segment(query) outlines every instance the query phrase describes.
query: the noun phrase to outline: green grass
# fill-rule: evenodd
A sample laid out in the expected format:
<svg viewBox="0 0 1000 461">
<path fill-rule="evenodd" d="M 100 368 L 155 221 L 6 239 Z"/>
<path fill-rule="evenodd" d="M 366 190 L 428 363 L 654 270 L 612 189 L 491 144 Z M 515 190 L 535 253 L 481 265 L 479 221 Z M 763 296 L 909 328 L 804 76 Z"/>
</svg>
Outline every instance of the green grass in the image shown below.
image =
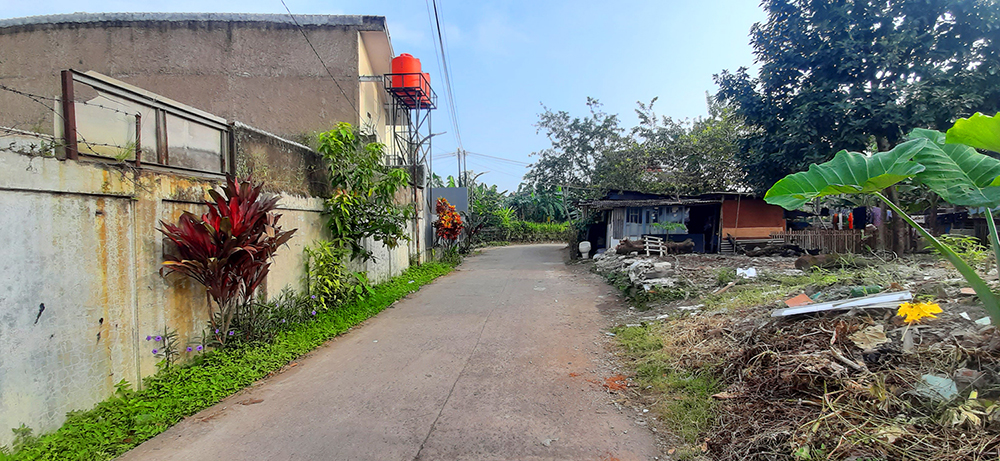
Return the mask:
<svg viewBox="0 0 1000 461">
<path fill-rule="evenodd" d="M 13 455 L 0 452 L 0 460 L 104 460 L 113 458 L 162 432 L 182 419 L 214 404 L 284 366 L 291 361 L 363 321 L 374 316 L 400 298 L 452 270 L 452 266 L 439 263 L 430 263 L 412 267 L 396 278 L 373 287 L 371 295 L 360 301 L 320 313 L 315 320 L 292 330 L 278 334 L 272 342 L 208 353 L 183 366 L 145 378 L 143 390 L 133 391 L 121 384 L 115 395 L 90 410 L 70 413 L 64 425 L 54 433 L 35 438 L 22 432 L 17 443 L 18 449 Z"/>
<path fill-rule="evenodd" d="M 657 397 L 653 409 L 672 432 L 691 444 L 697 443 L 701 434 L 709 428 L 715 416 L 716 404 L 711 396 L 720 391 L 720 382 L 714 377 L 711 369 L 695 370 L 681 370 L 673 368 L 670 358 L 663 353 L 659 325 L 643 325 L 613 329 L 618 341 L 633 364 L 637 382 L 644 389 L 648 389 Z"/>
<path fill-rule="evenodd" d="M 821 289 L 834 285 L 846 283 L 852 283 L 856 279 L 862 279 L 853 271 L 842 270 L 836 271 L 816 270 L 799 275 L 785 275 L 764 273 L 753 279 L 736 279 L 737 284 L 720 294 L 709 294 L 703 297 L 701 302 L 705 304 L 705 310 L 732 310 L 770 304 L 784 299 L 788 294 L 805 289 L 810 286 Z M 718 277 L 720 281 L 729 279 L 721 275 L 726 269 L 720 269 Z M 864 278 L 872 277 L 867 273 Z"/>
</svg>

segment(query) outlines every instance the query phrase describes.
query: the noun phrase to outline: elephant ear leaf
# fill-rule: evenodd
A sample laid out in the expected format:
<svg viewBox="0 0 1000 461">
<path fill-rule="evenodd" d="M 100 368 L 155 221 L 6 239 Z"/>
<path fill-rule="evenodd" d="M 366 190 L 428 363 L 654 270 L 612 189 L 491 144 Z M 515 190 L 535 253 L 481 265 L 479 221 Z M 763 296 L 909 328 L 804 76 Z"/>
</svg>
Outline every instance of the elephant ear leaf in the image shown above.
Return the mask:
<svg viewBox="0 0 1000 461">
<path fill-rule="evenodd" d="M 1000 113 L 992 117 L 977 112 L 973 117 L 960 119 L 947 131 L 947 144 L 964 144 L 975 148 L 988 150 L 1000 153 Z"/>
<path fill-rule="evenodd" d="M 975 149 L 964 144 L 945 144 L 945 134 L 933 130 L 915 129 L 910 134 L 910 139 L 925 139 L 930 141 L 926 148 L 915 153 L 913 160 L 925 166 L 925 170 L 917 175 L 917 179 L 949 203 L 962 206 L 996 206 L 1000 201 L 1000 160 L 978 153 Z M 951 139 L 951 129 L 947 137 Z"/>
<path fill-rule="evenodd" d="M 768 203 L 781 206 L 786 209 L 796 209 L 814 198 L 831 195 L 846 194 L 868 194 L 880 191 L 899 182 L 912 177 L 923 171 L 924 166 L 911 160 L 916 153 L 925 148 L 929 142 L 925 139 L 915 139 L 898 145 L 894 149 L 869 156 L 861 153 L 844 151 L 838 152 L 831 161 L 821 164 L 814 164 L 806 171 L 792 174 L 780 180 L 766 193 L 764 200 Z"/>
</svg>

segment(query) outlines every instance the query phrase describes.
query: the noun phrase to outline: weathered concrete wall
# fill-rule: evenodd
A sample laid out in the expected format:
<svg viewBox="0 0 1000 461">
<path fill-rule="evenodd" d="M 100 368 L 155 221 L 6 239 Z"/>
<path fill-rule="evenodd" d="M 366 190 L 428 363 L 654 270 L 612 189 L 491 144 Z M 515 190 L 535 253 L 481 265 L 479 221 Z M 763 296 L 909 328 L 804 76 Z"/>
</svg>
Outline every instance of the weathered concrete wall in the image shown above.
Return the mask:
<svg viewBox="0 0 1000 461">
<path fill-rule="evenodd" d="M 136 20 L 115 20 L 119 15 L 111 15 L 104 21 L 85 19 L 95 15 L 67 15 L 65 22 L 0 26 L 0 83 L 36 94 L 55 97 L 60 95 L 59 71 L 66 69 L 93 70 L 231 120 L 238 120 L 291 139 L 303 134 L 332 128 L 338 121 L 359 122 L 358 106 L 359 30 L 384 30 L 384 18 L 321 16 L 332 21 L 310 24 L 302 17 L 305 33 L 341 87 L 335 84 L 297 28 L 283 15 L 252 15 L 240 20 L 221 20 L 227 15 L 134 15 Z M 0 91 L 0 124 L 52 134 L 52 113 L 28 98 Z M 336 18 L 358 19 L 336 25 Z M 381 111 L 371 113 L 376 119 Z"/>
<path fill-rule="evenodd" d="M 252 176 L 255 180 L 264 181 L 266 189 L 271 192 L 316 197 L 329 196 L 331 192 L 329 169 L 326 163 L 319 154 L 304 145 L 288 141 L 238 122 L 234 122 L 231 126 L 233 133 L 237 175 L 241 177 Z"/>
<path fill-rule="evenodd" d="M 156 230 L 160 220 L 175 221 L 183 211 L 204 212 L 205 193 L 217 180 L 143 171 L 136 172 L 102 164 L 66 161 L 0 151 L 0 213 L 6 225 L 0 227 L 0 391 L 0 444 L 10 443 L 13 434 L 8 430 L 24 423 L 38 432 L 53 430 L 63 422 L 66 411 L 87 409 L 112 394 L 115 384 L 124 379 L 134 384 L 156 371 L 156 361 L 144 336 L 162 332 L 165 327 L 177 330 L 181 346 L 200 335 L 207 320 L 207 301 L 203 287 L 177 273 L 164 278 L 157 273 L 163 260 L 162 235 Z M 300 289 L 303 274 L 302 247 L 325 236 L 321 199 L 283 196 L 280 205 L 283 228 L 299 228 L 294 238 L 277 254 L 266 286 L 270 295 L 287 286 Z"/>
</svg>

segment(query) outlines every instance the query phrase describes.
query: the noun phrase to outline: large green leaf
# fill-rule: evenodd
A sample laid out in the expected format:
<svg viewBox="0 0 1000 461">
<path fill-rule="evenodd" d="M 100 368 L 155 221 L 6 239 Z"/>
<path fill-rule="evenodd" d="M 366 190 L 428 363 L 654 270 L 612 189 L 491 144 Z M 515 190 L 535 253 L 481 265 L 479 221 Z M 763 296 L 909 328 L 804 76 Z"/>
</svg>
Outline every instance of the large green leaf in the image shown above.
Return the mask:
<svg viewBox="0 0 1000 461">
<path fill-rule="evenodd" d="M 915 154 L 931 143 L 925 139 L 915 139 L 901 144 L 889 151 L 869 156 L 861 153 L 844 151 L 838 152 L 832 160 L 822 164 L 814 164 L 806 171 L 790 175 L 778 181 L 765 195 L 765 199 L 768 203 L 781 206 L 786 209 L 796 209 L 814 198 L 831 195 L 862 193 L 874 193 L 924 171 L 924 166 L 911 160 Z"/>
<path fill-rule="evenodd" d="M 1000 112 L 994 117 L 987 116 L 978 112 L 968 119 L 959 119 L 952 128 L 947 131 L 947 144 L 963 144 L 977 148 L 984 149 L 996 152 L 1000 152 Z"/>
<path fill-rule="evenodd" d="M 919 181 L 926 185 L 944 200 L 954 205 L 969 206 L 995 206 L 1000 204 L 1000 176 L 1000 160 L 979 153 L 973 148 L 963 144 L 945 144 L 945 134 L 933 130 L 915 129 L 910 134 L 910 139 L 925 139 L 930 141 L 925 148 L 914 153 L 913 160 L 926 168 L 916 176 Z"/>
</svg>

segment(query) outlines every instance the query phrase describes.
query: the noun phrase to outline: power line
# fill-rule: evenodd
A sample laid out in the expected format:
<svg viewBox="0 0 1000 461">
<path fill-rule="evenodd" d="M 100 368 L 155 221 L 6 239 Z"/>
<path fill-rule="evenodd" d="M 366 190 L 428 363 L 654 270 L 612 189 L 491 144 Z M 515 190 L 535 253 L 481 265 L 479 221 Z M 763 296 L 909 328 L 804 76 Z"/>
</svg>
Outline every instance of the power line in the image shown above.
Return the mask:
<svg viewBox="0 0 1000 461">
<path fill-rule="evenodd" d="M 449 54 L 446 48 L 444 34 L 441 25 L 441 15 L 436 0 L 425 0 L 428 10 L 428 15 L 431 22 L 432 36 L 436 34 L 438 45 L 435 49 L 435 54 L 438 58 L 439 65 L 445 81 L 445 91 L 448 97 L 448 104 L 450 111 L 450 116 L 455 132 L 454 133 L 458 150 L 457 160 L 458 160 L 459 179 L 465 176 L 461 173 L 467 169 L 467 161 L 462 142 L 459 125 L 459 121 L 450 72 L 448 65 Z M 440 54 L 438 54 L 438 48 L 440 48 Z"/>
<path fill-rule="evenodd" d="M 433 8 L 433 24 L 432 35 L 436 29 L 436 37 L 440 51 L 439 62 L 442 68 L 442 72 L 445 82 L 445 89 L 448 97 L 451 121 L 455 130 L 455 136 L 458 147 L 460 151 L 464 149 L 461 138 L 458 119 L 450 73 L 447 60 L 447 54 L 443 38 L 439 12 L 436 0 L 429 0 Z"/>
<path fill-rule="evenodd" d="M 466 154 L 468 154 L 480 157 L 506 162 L 517 165 L 526 166 L 530 166 L 532 163 L 523 162 L 510 159 L 483 154 L 473 152 L 469 151 L 465 151 Z"/>
<path fill-rule="evenodd" d="M 358 114 L 359 120 L 361 119 L 360 111 L 341 86 L 309 39 L 304 30 L 290 11 L 284 0 L 280 0 L 283 5 L 296 26 L 326 71 L 337 87 L 354 110 L 354 113 Z"/>
</svg>

